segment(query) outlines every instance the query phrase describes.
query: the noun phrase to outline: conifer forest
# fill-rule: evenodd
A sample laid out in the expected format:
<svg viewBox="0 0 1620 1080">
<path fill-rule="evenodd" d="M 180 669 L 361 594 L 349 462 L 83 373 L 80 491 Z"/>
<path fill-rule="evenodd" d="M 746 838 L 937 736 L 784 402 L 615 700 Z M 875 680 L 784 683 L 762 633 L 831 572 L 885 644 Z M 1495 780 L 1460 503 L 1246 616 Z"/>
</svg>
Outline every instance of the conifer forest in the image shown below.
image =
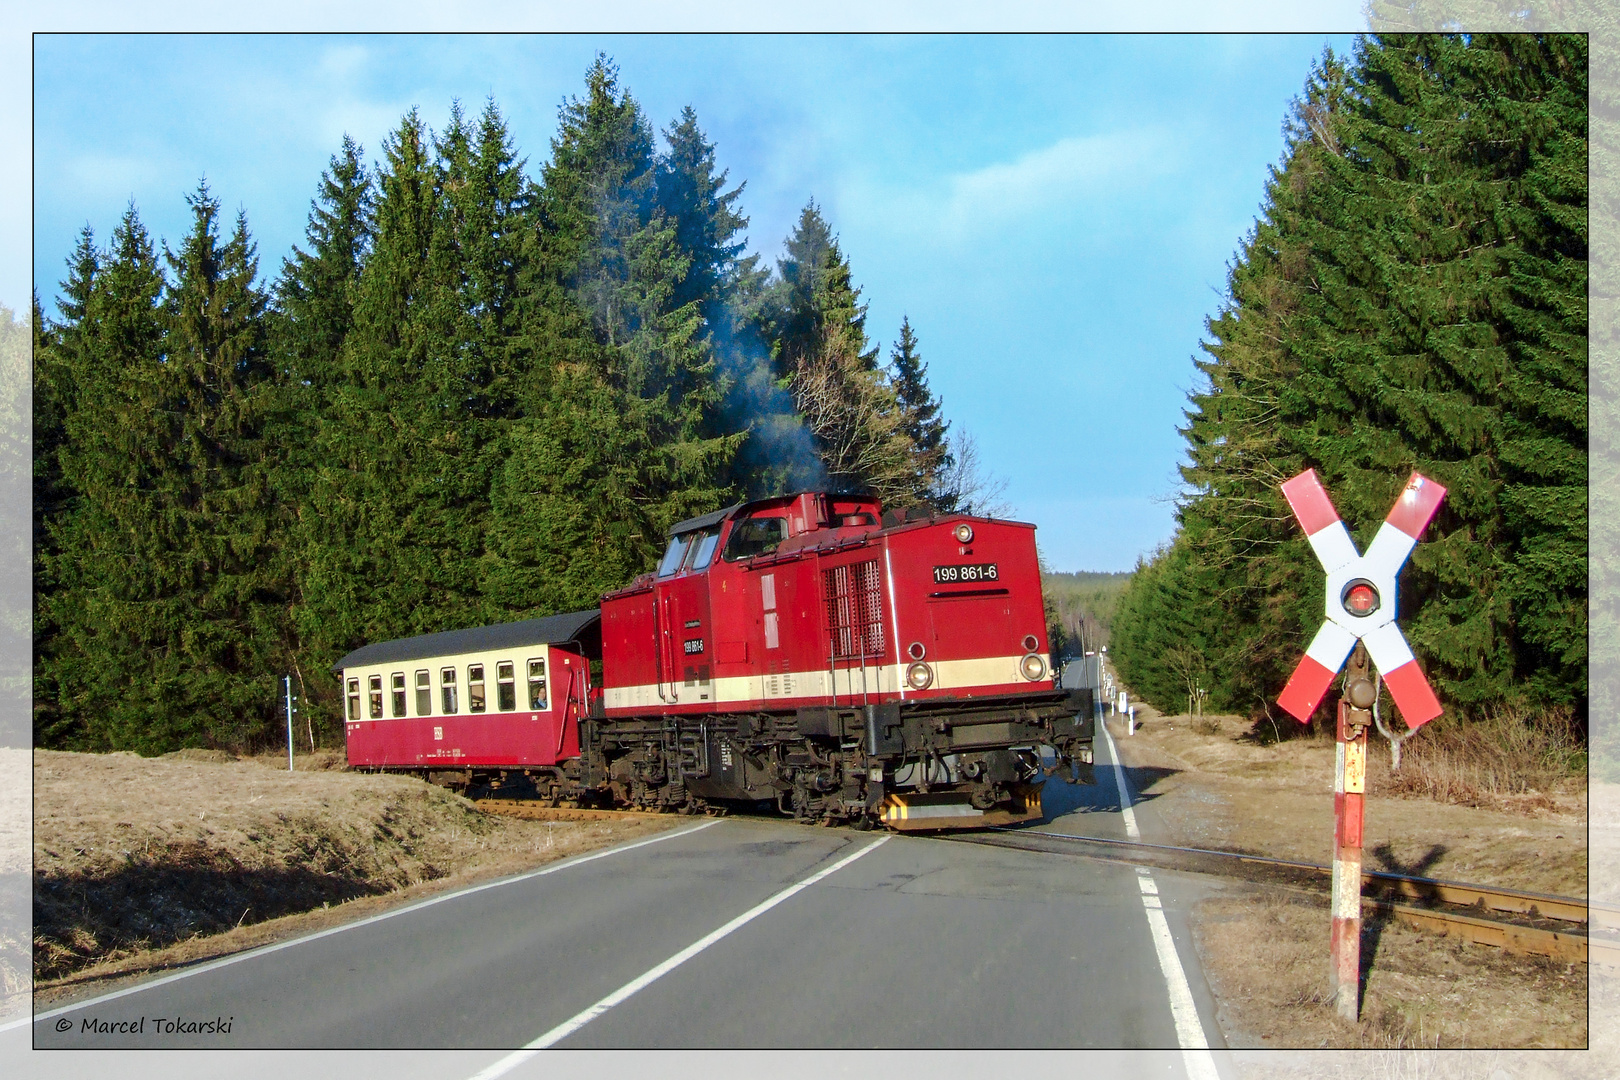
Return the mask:
<svg viewBox="0 0 1620 1080">
<path fill-rule="evenodd" d="M 818 486 L 871 489 L 895 505 L 971 509 L 977 475 L 959 466 L 911 324 L 892 327 L 892 346 L 871 340 L 860 293 L 832 226 L 810 202 L 773 269 L 744 254 L 747 217 L 690 107 L 659 133 L 602 55 L 561 110 L 549 157 L 530 175 L 493 99 L 475 117 L 454 106 L 444 132 L 430 132 L 413 109 L 386 138 L 375 169 L 347 138 L 319 181 L 304 241 L 265 276 L 245 216 L 226 221 L 205 183 L 188 196 L 192 228 L 173 244 L 150 237 L 132 207 L 104 243 L 85 229 L 67 266 L 57 312 L 47 319 L 34 303 L 34 731 L 36 746 L 159 753 L 190 745 L 246 749 L 281 739 L 281 678 L 288 674 L 318 737 L 342 738 L 333 660 L 365 642 L 583 609 L 655 564 L 670 525 L 739 500 Z"/>
<path fill-rule="evenodd" d="M 656 129 L 606 56 L 597 56 L 541 159 L 516 147 L 494 99 L 431 132 L 413 109 L 372 152 L 346 138 L 316 182 L 304 241 L 264 267 L 244 212 L 228 219 L 205 182 L 188 195 L 192 227 L 177 239 L 149 236 L 133 205 L 107 237 L 81 232 L 51 313 L 33 301 L 34 739 L 39 747 L 160 753 L 191 745 L 253 750 L 283 739 L 281 679 L 290 675 L 317 741 L 342 740 L 334 660 L 366 642 L 583 609 L 655 564 L 670 524 L 746 499 L 815 487 L 872 490 L 891 505 L 1005 513 L 964 432 L 951 427 L 927 381 L 927 326 L 873 327 L 833 223 L 810 201 L 772 265 L 747 252 L 744 184 L 728 177 L 692 108 Z M 1324 54 L 1291 109 L 1257 222 L 1236 244 L 1224 300 L 1209 319 L 1186 416 L 1175 538 L 1139 565 L 1108 616 L 1109 652 L 1125 681 L 1150 701 L 1173 707 L 1196 678 L 1214 709 L 1263 716 L 1322 617 L 1322 577 L 1278 484 L 1314 467 L 1363 549 L 1414 468 L 1445 485 L 1450 495 L 1401 577 L 1401 625 L 1442 700 L 1462 714 L 1521 699 L 1585 712 L 1587 692 L 1587 38 L 1579 35 L 1365 37 L 1350 56 Z"/>
<path fill-rule="evenodd" d="M 1230 264 L 1226 302 L 1208 321 L 1198 387 L 1185 408 L 1183 481 L 1174 540 L 1140 564 L 1113 617 L 1111 651 L 1126 680 L 1149 699 L 1174 708 L 1198 687 L 1215 710 L 1282 717 L 1274 701 L 1323 617 L 1323 575 L 1278 486 L 1304 468 L 1315 468 L 1363 552 L 1413 469 L 1442 483 L 1449 495 L 1400 577 L 1399 617 L 1409 642 L 1447 710 L 1463 716 L 1513 703 L 1585 717 L 1587 696 L 1588 348 L 1588 40 L 1584 35 L 1368 37 L 1349 58 L 1325 54 L 1287 116 L 1287 149 L 1270 177 L 1259 219 Z"/>
</svg>

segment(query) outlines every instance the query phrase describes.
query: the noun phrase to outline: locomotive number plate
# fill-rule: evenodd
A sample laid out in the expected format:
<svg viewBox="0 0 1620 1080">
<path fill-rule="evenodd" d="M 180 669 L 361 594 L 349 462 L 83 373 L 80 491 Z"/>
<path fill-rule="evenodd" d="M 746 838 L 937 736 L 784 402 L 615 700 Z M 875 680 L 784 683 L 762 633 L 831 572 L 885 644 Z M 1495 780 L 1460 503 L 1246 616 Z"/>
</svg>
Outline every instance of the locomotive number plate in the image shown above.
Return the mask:
<svg viewBox="0 0 1620 1080">
<path fill-rule="evenodd" d="M 704 651 L 704 643 L 703 639 L 689 639 L 684 641 L 684 652 L 689 655 L 700 654 Z"/>
<path fill-rule="evenodd" d="M 999 580 L 997 564 L 942 565 L 933 567 L 935 584 L 955 584 L 975 582 L 995 581 Z"/>
</svg>

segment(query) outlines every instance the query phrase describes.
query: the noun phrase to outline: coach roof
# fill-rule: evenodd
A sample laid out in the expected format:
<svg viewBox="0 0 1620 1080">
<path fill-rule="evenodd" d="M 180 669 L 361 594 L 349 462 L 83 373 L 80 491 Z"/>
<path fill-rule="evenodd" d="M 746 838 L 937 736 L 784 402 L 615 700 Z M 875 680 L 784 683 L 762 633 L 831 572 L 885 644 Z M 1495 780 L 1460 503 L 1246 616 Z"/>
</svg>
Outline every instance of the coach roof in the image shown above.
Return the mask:
<svg viewBox="0 0 1620 1080">
<path fill-rule="evenodd" d="M 579 642 L 585 644 L 599 632 L 600 610 L 583 611 L 496 625 L 454 630 L 371 644 L 351 652 L 336 663 L 332 670 L 367 667 L 385 664 L 493 651 L 537 645 Z"/>
</svg>

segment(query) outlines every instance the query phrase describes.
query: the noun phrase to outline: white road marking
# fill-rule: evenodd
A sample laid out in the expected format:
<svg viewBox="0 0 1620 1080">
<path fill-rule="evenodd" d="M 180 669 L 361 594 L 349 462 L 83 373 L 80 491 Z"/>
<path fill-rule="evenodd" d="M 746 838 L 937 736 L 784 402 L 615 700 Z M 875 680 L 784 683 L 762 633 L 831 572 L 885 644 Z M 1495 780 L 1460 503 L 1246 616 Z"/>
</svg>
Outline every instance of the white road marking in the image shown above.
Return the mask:
<svg viewBox="0 0 1620 1080">
<path fill-rule="evenodd" d="M 890 836 L 885 836 L 767 899 L 681 951 L 578 1014 L 474 1075 L 470 1080 L 495 1080 L 568 1036 L 741 927 L 796 894 L 868 854 L 889 840 Z"/>
<path fill-rule="evenodd" d="M 1106 727 L 1106 722 L 1099 723 L 1108 744 L 1121 811 L 1127 834 L 1130 839 L 1140 839 L 1140 834 L 1132 807 L 1124 772 L 1112 738 Z"/>
<path fill-rule="evenodd" d="M 1188 1080 L 1220 1080 L 1218 1072 L 1166 919 L 1156 884 L 1149 869 L 1138 867 L 1136 871 L 1142 901 L 1159 964 L 1167 985 L 1172 1016 Z M 1131 798 L 1117 750 L 1105 723 L 1100 723 L 1113 765 L 1119 801 L 1129 838 L 1139 839 L 1140 835 L 1131 806 Z"/>
<path fill-rule="evenodd" d="M 257 957 L 402 915 L 482 891 L 536 878 L 612 855 L 681 836 L 689 835 L 720 823 L 711 819 L 692 828 L 677 830 L 642 840 L 583 855 L 547 866 L 535 871 L 474 886 L 428 899 L 329 929 L 233 955 L 216 961 L 122 990 L 0 1025 L 0 1032 L 83 1009 Z"/>
</svg>

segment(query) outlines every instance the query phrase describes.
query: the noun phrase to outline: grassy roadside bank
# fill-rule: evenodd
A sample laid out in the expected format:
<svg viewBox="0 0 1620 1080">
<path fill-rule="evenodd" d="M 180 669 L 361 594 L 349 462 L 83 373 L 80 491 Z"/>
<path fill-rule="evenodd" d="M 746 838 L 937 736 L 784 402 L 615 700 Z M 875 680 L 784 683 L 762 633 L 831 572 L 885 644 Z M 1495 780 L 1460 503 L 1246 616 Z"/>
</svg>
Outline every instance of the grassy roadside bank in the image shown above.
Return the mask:
<svg viewBox="0 0 1620 1080">
<path fill-rule="evenodd" d="M 1511 955 L 1369 918 L 1363 925 L 1363 1019 L 1353 1026 L 1338 1019 L 1331 1003 L 1327 960 L 1330 923 L 1326 897 L 1238 885 L 1199 904 L 1192 919 L 1199 955 L 1217 1000 L 1222 1027 L 1234 1047 L 1454 1048 L 1465 1047 L 1565 1048 L 1587 1045 L 1588 972 L 1585 966 Z M 1324 738 L 1256 739 L 1248 724 L 1232 716 L 1167 716 L 1139 707 L 1137 735 L 1110 721 L 1110 728 L 1136 793 L 1169 834 L 1168 842 L 1323 863 L 1331 859 L 1333 742 Z M 1577 896 L 1587 895 L 1587 792 L 1584 777 L 1550 772 L 1542 787 L 1525 791 L 1510 783 L 1485 784 L 1480 771 L 1450 770 L 1447 777 L 1475 776 L 1468 793 L 1455 784 L 1416 784 L 1391 774 L 1387 748 L 1379 746 L 1370 754 L 1364 856 L 1370 868 Z M 1429 776 L 1437 776 L 1437 753 L 1409 752 L 1408 768 L 1427 753 Z"/>
<path fill-rule="evenodd" d="M 639 818 L 601 822 L 537 822 L 485 815 L 460 796 L 411 778 L 344 773 L 336 755 L 300 760 L 300 772 L 213 752 L 189 751 L 157 758 L 38 751 L 34 753 L 32 977 L 37 988 L 48 990 L 134 971 L 201 959 L 357 918 L 422 896 L 530 869 L 545 863 L 672 826 L 676 819 Z"/>
</svg>

